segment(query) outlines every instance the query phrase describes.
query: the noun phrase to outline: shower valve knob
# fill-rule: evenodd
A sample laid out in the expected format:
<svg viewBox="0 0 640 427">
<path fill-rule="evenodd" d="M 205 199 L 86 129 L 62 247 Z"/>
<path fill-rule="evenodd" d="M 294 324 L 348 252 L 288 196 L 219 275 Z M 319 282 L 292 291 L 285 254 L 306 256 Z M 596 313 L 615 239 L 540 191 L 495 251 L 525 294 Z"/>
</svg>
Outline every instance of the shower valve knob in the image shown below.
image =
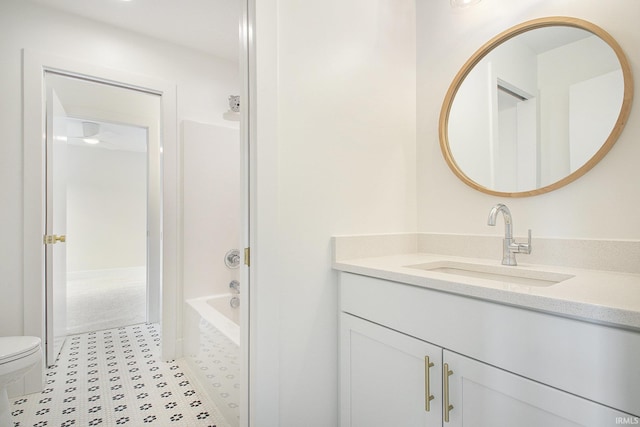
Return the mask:
<svg viewBox="0 0 640 427">
<path fill-rule="evenodd" d="M 240 254 L 239 250 L 235 249 L 228 251 L 225 255 L 225 260 L 224 258 L 225 265 L 229 268 L 238 268 L 240 264 Z"/>
</svg>

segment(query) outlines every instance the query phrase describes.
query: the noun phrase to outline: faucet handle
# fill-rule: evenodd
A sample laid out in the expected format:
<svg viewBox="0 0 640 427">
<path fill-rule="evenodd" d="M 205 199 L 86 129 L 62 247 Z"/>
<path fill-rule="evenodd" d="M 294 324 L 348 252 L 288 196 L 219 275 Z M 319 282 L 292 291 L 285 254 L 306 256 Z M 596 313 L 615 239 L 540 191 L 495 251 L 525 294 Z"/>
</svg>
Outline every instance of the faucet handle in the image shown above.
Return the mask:
<svg viewBox="0 0 640 427">
<path fill-rule="evenodd" d="M 240 285 L 239 281 L 235 280 L 233 280 L 229 283 L 229 287 L 233 293 L 239 294 L 240 292 Z"/>
<path fill-rule="evenodd" d="M 528 232 L 528 242 L 525 244 L 518 244 L 518 248 L 520 253 L 530 254 L 532 249 L 532 236 L 531 229 L 529 229 Z"/>
<path fill-rule="evenodd" d="M 515 261 L 515 253 L 531 254 L 532 246 L 531 230 L 529 228 L 528 233 L 528 243 L 518 243 L 512 240 L 511 243 L 507 244 L 505 239 L 505 250 L 508 254 L 507 258 L 503 256 L 503 265 L 518 265 Z"/>
</svg>

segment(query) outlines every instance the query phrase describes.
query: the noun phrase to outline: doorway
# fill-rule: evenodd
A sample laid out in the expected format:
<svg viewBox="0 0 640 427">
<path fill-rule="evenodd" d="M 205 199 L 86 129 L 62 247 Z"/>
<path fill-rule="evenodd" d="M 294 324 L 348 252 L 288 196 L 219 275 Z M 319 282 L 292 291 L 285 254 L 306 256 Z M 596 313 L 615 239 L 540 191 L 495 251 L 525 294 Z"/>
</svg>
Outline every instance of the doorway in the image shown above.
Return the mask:
<svg viewBox="0 0 640 427">
<path fill-rule="evenodd" d="M 160 310 L 161 262 L 160 221 L 161 216 L 160 193 L 160 101 L 158 95 L 59 73 L 47 71 L 44 76 L 46 91 L 46 225 L 47 233 L 45 238 L 47 366 L 54 364 L 66 335 L 88 332 L 146 322 L 158 322 Z"/>
<path fill-rule="evenodd" d="M 81 108 L 70 108 L 64 114 L 77 120 L 136 126 L 147 130 L 147 159 L 147 173 L 148 179 L 147 252 L 147 320 L 161 323 L 161 351 L 164 361 L 176 358 L 178 333 L 177 274 L 179 270 L 177 188 L 178 184 L 176 114 L 176 86 L 165 81 L 102 67 L 39 52 L 23 50 L 24 152 L 24 245 L 23 249 L 24 305 L 24 330 L 26 335 L 36 336 L 49 345 L 45 359 L 54 360 L 54 331 L 66 330 L 55 326 L 55 318 L 64 320 L 64 315 L 56 317 L 49 296 L 54 295 L 53 289 L 46 287 L 54 281 L 45 279 L 53 270 L 54 262 L 45 263 L 46 259 L 54 260 L 50 252 L 63 250 L 66 244 L 65 230 L 54 231 L 48 216 L 55 210 L 47 205 L 47 184 L 54 182 L 46 177 L 52 170 L 46 168 L 47 148 L 53 145 L 53 138 L 48 140 L 47 126 L 53 126 L 53 117 L 46 117 L 53 109 L 45 104 L 50 99 L 44 77 L 49 73 L 64 77 L 87 87 L 107 89 L 112 94 L 142 94 L 147 98 L 155 100 L 155 117 L 151 119 L 143 114 L 133 115 L 133 119 L 130 110 L 138 105 L 138 101 L 126 102 L 114 110 L 90 107 L 93 96 L 88 91 L 69 91 L 76 97 Z M 25 375 L 24 389 L 28 393 L 41 390 L 44 364 Z M 104 239 L 94 239 L 97 246 L 105 243 Z M 46 244 L 48 239 L 59 242 L 54 244 Z M 127 242 L 115 242 L 125 247 Z"/>
</svg>

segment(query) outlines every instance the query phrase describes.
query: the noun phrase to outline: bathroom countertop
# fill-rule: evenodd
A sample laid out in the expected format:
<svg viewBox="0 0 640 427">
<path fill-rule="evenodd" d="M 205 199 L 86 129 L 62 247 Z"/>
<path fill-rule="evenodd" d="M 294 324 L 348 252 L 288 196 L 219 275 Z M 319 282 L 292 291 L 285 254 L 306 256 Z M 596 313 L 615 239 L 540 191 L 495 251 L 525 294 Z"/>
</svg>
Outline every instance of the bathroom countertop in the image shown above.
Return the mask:
<svg viewBox="0 0 640 427">
<path fill-rule="evenodd" d="M 334 261 L 333 268 L 340 271 L 363 275 L 500 303 L 516 306 L 598 323 L 640 331 L 640 274 L 636 274 L 530 264 L 519 262 L 518 266 L 503 268 L 512 269 L 521 269 L 569 275 L 572 277 L 550 286 L 531 286 L 425 270 L 407 267 L 437 261 L 471 263 L 484 266 L 496 266 L 502 268 L 499 260 L 495 260 L 424 253 L 407 254 L 362 258 Z"/>
</svg>

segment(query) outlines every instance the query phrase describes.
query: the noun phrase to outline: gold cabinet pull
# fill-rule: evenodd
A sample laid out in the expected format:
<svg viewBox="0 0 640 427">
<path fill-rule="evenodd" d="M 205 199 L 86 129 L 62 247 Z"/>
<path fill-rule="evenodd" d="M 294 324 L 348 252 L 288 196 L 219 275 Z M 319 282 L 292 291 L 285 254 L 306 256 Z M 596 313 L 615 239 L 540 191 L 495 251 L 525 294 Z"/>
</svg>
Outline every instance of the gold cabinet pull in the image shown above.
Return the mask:
<svg viewBox="0 0 640 427">
<path fill-rule="evenodd" d="M 66 242 L 66 235 L 58 235 L 52 234 L 54 235 L 45 235 L 44 238 L 44 244 L 54 244 L 59 242 L 63 243 Z"/>
<path fill-rule="evenodd" d="M 450 404 L 449 397 L 449 376 L 453 374 L 453 371 L 449 369 L 448 363 L 443 363 L 443 382 L 444 380 L 443 389 L 443 402 L 444 418 L 444 422 L 449 422 L 449 415 L 450 411 L 455 407 Z"/>
<path fill-rule="evenodd" d="M 430 411 L 430 401 L 434 399 L 434 396 L 430 392 L 430 368 L 434 366 L 434 363 L 431 363 L 429 356 L 424 357 L 425 368 L 424 366 L 425 372 L 425 411 L 428 412 Z"/>
</svg>

